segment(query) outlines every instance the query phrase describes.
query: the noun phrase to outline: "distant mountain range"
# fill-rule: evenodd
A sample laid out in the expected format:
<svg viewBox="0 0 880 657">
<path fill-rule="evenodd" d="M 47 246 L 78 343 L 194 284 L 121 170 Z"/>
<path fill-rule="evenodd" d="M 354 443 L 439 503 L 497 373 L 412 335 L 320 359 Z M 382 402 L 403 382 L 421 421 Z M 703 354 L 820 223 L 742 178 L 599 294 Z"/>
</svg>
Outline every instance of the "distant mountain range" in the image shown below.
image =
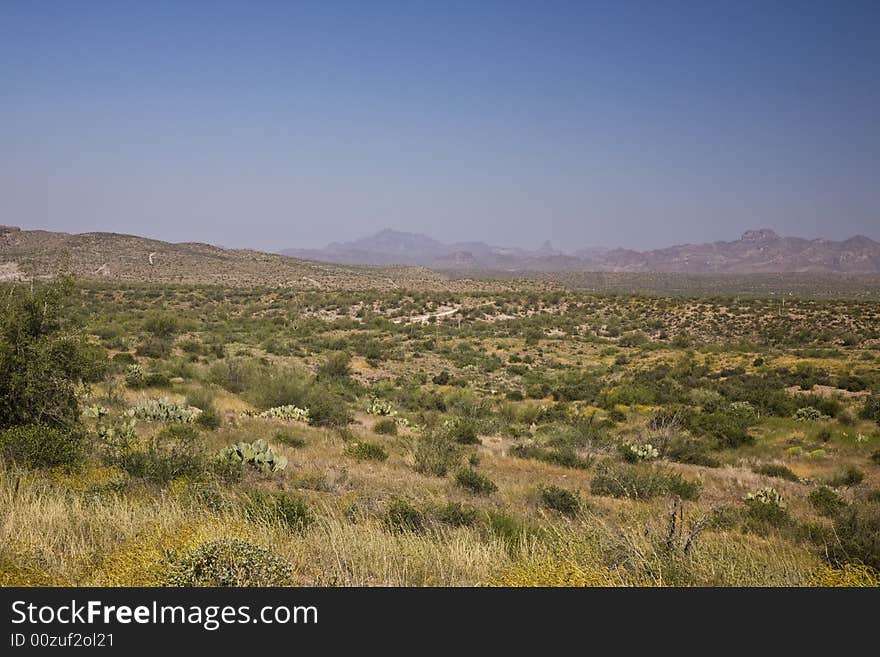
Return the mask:
<svg viewBox="0 0 880 657">
<path fill-rule="evenodd" d="M 586 270 L 619 272 L 724 273 L 839 272 L 844 273 L 880 273 L 880 243 L 863 236 L 856 236 L 843 241 L 780 236 L 770 229 L 748 230 L 738 240 L 679 245 L 648 251 L 592 248 L 566 253 L 556 249 L 548 242 L 533 250 L 492 246 L 483 242 L 444 243 L 421 234 L 385 229 L 371 236 L 348 242 L 334 242 L 321 249 L 285 249 L 282 254 L 298 258 L 350 265 L 414 265 L 437 269 L 461 270 L 564 271 Z"/>
<path fill-rule="evenodd" d="M 280 252 L 285 255 L 300 258 L 344 264 L 395 265 L 401 264 L 422 266 L 441 269 L 513 269 L 547 271 L 583 268 L 582 254 L 567 255 L 555 249 L 546 241 L 539 249 L 532 251 L 516 248 L 507 248 L 489 245 L 483 242 L 460 242 L 447 244 L 421 234 L 385 229 L 371 236 L 348 242 L 334 242 L 321 249 L 287 249 Z"/>
<path fill-rule="evenodd" d="M 533 250 L 496 247 L 480 242 L 445 244 L 424 235 L 387 230 L 354 242 L 335 243 L 318 250 L 288 250 L 280 254 L 241 249 L 227 249 L 203 243 L 172 243 L 131 235 L 101 232 L 74 234 L 0 226 L 0 282 L 46 277 L 64 266 L 83 278 L 116 281 L 168 283 L 205 283 L 223 285 L 262 285 L 311 288 L 386 289 L 405 287 L 416 289 L 450 289 L 451 285 L 472 286 L 476 279 L 493 281 L 529 278 L 536 280 L 580 280 L 581 272 L 594 272 L 604 276 L 649 274 L 655 272 L 695 274 L 808 273 L 880 273 L 880 243 L 859 235 L 842 241 L 781 237 L 769 229 L 748 231 L 737 241 L 689 244 L 648 251 L 587 249 L 567 254 L 546 243 Z"/>
</svg>

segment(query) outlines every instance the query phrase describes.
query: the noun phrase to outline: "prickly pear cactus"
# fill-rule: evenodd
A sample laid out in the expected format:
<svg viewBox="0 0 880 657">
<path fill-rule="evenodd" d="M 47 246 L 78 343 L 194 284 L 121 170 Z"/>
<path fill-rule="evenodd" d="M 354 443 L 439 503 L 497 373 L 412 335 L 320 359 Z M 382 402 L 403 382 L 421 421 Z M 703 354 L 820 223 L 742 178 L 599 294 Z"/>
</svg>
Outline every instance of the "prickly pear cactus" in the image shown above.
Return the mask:
<svg viewBox="0 0 880 657">
<path fill-rule="evenodd" d="M 190 423 L 195 419 L 196 413 L 190 408 L 171 401 L 167 398 L 151 399 L 147 400 L 135 408 L 129 409 L 126 413 L 130 417 L 151 421 L 156 421 L 170 423 Z"/>
<path fill-rule="evenodd" d="M 288 421 L 293 421 L 308 422 L 310 418 L 309 414 L 309 410 L 292 405 L 284 405 L 282 406 L 274 407 L 259 413 L 256 417 L 271 419 L 278 419 Z"/>
<path fill-rule="evenodd" d="M 86 418 L 100 418 L 105 417 L 109 415 L 109 410 L 105 407 L 98 404 L 96 404 L 85 407 L 82 412 L 82 416 Z"/>
<path fill-rule="evenodd" d="M 367 412 L 372 415 L 385 416 L 392 416 L 397 414 L 390 401 L 377 398 L 372 398 L 367 408 Z"/>
<path fill-rule="evenodd" d="M 261 438 L 251 443 L 242 441 L 224 448 L 218 453 L 216 459 L 222 462 L 237 463 L 249 465 L 266 474 L 277 472 L 285 469 L 289 460 L 284 456 L 273 452 L 266 441 Z"/>
</svg>

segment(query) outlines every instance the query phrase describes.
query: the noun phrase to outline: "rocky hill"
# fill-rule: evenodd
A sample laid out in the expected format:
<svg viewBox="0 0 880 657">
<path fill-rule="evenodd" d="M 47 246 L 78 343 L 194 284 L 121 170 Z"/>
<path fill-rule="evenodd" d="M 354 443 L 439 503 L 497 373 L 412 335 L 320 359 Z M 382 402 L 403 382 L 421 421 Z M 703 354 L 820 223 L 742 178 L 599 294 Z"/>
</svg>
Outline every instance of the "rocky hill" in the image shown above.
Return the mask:
<svg viewBox="0 0 880 657">
<path fill-rule="evenodd" d="M 450 289 L 466 287 L 468 283 L 461 281 L 450 282 L 444 275 L 420 267 L 357 267 L 313 262 L 251 250 L 227 249 L 201 243 L 172 243 L 130 235 L 102 232 L 75 234 L 37 230 L 30 231 L 8 226 L 0 226 L 0 281 L 23 280 L 50 276 L 62 269 L 72 271 L 78 278 L 119 282 L 138 282 L 227 285 L 236 286 L 264 285 L 324 289 L 393 289 L 398 287 L 434 289 Z"/>
<path fill-rule="evenodd" d="M 740 273 L 816 272 L 871 273 L 880 272 L 880 243 L 860 235 L 843 241 L 816 239 L 810 240 L 797 237 L 783 237 L 768 229 L 746 231 L 739 240 L 674 246 L 657 250 L 642 252 L 620 249 L 607 252 L 595 261 L 604 270 L 637 272 Z"/>
</svg>

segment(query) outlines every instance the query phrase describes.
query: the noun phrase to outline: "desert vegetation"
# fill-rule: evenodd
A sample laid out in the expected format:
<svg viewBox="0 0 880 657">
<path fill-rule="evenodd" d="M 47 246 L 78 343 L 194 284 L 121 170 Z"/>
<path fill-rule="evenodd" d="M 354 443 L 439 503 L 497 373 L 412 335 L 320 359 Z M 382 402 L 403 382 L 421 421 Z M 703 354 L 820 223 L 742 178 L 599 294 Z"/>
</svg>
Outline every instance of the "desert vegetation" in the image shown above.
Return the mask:
<svg viewBox="0 0 880 657">
<path fill-rule="evenodd" d="M 880 557 L 880 306 L 866 296 L 730 295 L 723 291 L 617 292 L 509 282 L 486 289 L 331 289 L 77 282 L 65 277 L 52 282 L 7 284 L 1 288 L 0 403 L 0 585 L 224 585 L 777 586 L 877 586 Z"/>
</svg>

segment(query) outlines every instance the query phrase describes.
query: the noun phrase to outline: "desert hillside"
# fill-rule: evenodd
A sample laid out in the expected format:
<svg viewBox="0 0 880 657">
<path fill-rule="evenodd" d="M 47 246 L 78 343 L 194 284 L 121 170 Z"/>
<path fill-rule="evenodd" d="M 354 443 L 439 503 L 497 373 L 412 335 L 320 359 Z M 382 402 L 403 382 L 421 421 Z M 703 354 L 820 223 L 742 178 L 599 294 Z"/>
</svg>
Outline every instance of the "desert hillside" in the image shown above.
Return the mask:
<svg viewBox="0 0 880 657">
<path fill-rule="evenodd" d="M 111 282 L 144 282 L 168 284 L 203 284 L 233 286 L 257 285 L 315 289 L 365 289 L 388 290 L 404 287 L 410 289 L 452 289 L 468 285 L 467 281 L 448 281 L 446 276 L 421 267 L 382 267 L 348 266 L 314 262 L 252 250 L 222 248 L 203 243 L 171 243 L 132 235 L 98 232 L 75 234 L 37 230 L 29 231 L 9 226 L 0 226 L 0 280 L 24 280 L 49 276 L 61 268 L 70 269 L 78 278 Z"/>
</svg>

